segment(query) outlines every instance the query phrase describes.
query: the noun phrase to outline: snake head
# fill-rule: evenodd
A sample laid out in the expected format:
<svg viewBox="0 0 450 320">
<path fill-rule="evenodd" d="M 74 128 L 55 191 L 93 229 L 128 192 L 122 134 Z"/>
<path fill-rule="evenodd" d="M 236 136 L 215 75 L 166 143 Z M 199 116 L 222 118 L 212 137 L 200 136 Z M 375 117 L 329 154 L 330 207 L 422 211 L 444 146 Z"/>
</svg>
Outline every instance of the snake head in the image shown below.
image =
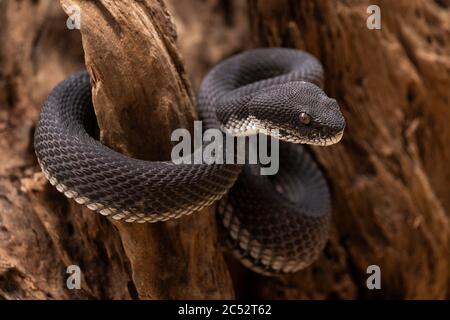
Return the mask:
<svg viewBox="0 0 450 320">
<path fill-rule="evenodd" d="M 253 127 L 260 132 L 287 142 L 309 144 L 326 146 L 334 144 L 340 141 L 345 127 L 345 120 L 335 99 L 330 98 L 317 86 L 311 83 L 300 81 L 293 81 L 287 83 L 270 87 L 256 93 L 247 105 L 249 117 Z"/>
</svg>

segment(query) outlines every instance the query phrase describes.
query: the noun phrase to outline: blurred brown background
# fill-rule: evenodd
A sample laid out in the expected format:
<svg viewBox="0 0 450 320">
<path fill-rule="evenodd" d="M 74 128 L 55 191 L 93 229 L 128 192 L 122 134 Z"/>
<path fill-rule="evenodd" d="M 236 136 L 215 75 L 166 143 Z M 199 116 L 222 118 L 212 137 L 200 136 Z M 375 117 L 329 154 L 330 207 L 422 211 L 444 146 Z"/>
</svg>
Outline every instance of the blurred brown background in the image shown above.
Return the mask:
<svg viewBox="0 0 450 320">
<path fill-rule="evenodd" d="M 450 2 L 445 0 L 354 1 L 336 0 L 247 0 L 173 0 L 162 2 L 149 0 L 149 20 L 164 31 L 172 20 L 178 36 L 176 42 L 193 92 L 197 90 L 203 77 L 212 66 L 231 54 L 256 46 L 285 46 L 303 49 L 313 54 L 323 63 L 326 75 L 325 90 L 330 97 L 336 97 L 347 120 L 347 128 L 341 144 L 328 148 L 311 148 L 327 175 L 333 192 L 333 226 L 330 241 L 319 261 L 300 273 L 279 278 L 262 277 L 244 269 L 229 256 L 224 264 L 218 243 L 207 244 L 219 271 L 207 271 L 196 258 L 203 234 L 216 239 L 216 229 L 207 222 L 194 234 L 197 222 L 195 215 L 167 227 L 190 243 L 185 256 L 174 255 L 167 259 L 164 255 L 171 248 L 148 244 L 149 264 L 164 256 L 154 268 L 167 271 L 152 278 L 140 278 L 136 263 L 117 228 L 106 219 L 81 209 L 60 195 L 47 184 L 37 165 L 33 147 L 33 132 L 42 102 L 53 87 L 67 75 L 84 67 L 84 55 L 80 31 L 66 28 L 67 17 L 57 0 L 2 0 L 0 6 L 0 299 L 115 299 L 148 298 L 218 298 L 249 297 L 283 299 L 354 299 L 358 298 L 445 299 L 450 298 L 450 125 Z M 83 271 L 82 289 L 73 291 L 66 289 L 66 266 L 78 264 Z M 368 290 L 366 286 L 366 267 L 373 264 L 381 266 L 382 290 Z M 382 30 L 370 30 L 366 28 L 367 8 L 372 3 L 381 7 Z M 114 18 L 113 1 L 100 0 Z M 171 17 L 151 15 L 167 9 Z M 82 27 L 83 36 L 90 32 Z M 150 232 L 161 232 L 160 226 Z"/>
</svg>

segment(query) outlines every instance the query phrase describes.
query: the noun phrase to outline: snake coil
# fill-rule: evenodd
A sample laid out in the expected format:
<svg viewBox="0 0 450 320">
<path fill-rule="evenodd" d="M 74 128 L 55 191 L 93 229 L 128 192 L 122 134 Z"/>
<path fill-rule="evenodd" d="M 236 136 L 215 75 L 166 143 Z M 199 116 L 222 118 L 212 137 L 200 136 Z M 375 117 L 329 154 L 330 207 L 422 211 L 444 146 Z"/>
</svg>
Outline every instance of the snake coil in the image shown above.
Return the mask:
<svg viewBox="0 0 450 320">
<path fill-rule="evenodd" d="M 233 252 L 246 266 L 262 274 L 271 275 L 298 271 L 312 263 L 320 254 L 327 240 L 330 221 L 330 193 L 323 175 L 302 144 L 329 145 L 339 142 L 346 124 L 335 100 L 328 98 L 322 90 L 322 67 L 316 59 L 307 53 L 293 49 L 272 48 L 251 50 L 227 59 L 212 69 L 203 81 L 199 96 L 198 110 L 205 128 L 216 128 L 229 135 L 246 136 L 261 133 L 272 135 L 279 140 L 280 170 L 275 176 L 260 176 L 257 165 L 217 164 L 179 164 L 138 160 L 120 154 L 101 144 L 93 138 L 96 120 L 92 104 L 90 79 L 86 71 L 70 76 L 55 88 L 44 103 L 35 133 L 35 148 L 39 164 L 50 183 L 66 196 L 103 215 L 129 222 L 153 222 L 173 219 L 199 210 L 220 199 L 217 210 L 220 228 Z"/>
</svg>

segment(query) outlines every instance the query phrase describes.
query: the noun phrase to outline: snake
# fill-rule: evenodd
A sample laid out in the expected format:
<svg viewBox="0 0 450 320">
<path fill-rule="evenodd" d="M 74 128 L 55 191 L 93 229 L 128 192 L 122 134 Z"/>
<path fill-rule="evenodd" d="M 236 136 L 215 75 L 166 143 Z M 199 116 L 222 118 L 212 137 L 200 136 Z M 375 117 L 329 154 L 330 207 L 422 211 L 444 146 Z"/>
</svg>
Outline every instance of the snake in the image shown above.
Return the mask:
<svg viewBox="0 0 450 320">
<path fill-rule="evenodd" d="M 115 151 L 99 142 L 97 137 L 98 127 L 92 100 L 92 88 L 89 73 L 84 70 L 69 76 L 54 88 L 43 103 L 34 135 L 34 145 L 38 163 L 46 178 L 61 193 L 93 211 L 116 220 L 140 223 L 171 220 L 196 212 L 216 202 L 216 218 L 221 237 L 230 251 L 245 266 L 258 273 L 269 276 L 277 276 L 296 272 L 307 267 L 319 258 L 328 240 L 331 217 L 331 199 L 330 188 L 323 172 L 306 145 L 329 146 L 341 141 L 345 126 L 345 120 L 336 100 L 327 96 L 323 90 L 323 66 L 314 56 L 304 51 L 290 48 L 258 48 L 242 52 L 227 58 L 212 68 L 204 78 L 199 91 L 197 109 L 205 129 L 217 129 L 225 136 L 248 138 L 255 135 L 266 135 L 279 142 L 279 169 L 276 175 L 260 175 L 261 164 L 211 163 L 188 164 L 171 161 L 149 161 L 133 158 Z"/>
</svg>

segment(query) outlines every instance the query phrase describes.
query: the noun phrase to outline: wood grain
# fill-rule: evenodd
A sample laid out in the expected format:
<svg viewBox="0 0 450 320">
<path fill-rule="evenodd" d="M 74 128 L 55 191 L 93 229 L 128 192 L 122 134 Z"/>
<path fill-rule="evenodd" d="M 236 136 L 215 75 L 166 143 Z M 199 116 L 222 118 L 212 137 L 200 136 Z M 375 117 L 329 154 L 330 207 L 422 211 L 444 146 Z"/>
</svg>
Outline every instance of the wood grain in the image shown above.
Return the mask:
<svg viewBox="0 0 450 320">
<path fill-rule="evenodd" d="M 449 190 L 450 168 L 447 164 L 450 159 L 449 95 L 450 75 L 450 12 L 445 3 L 437 1 L 290 1 L 250 0 L 252 33 L 257 44 L 265 46 L 287 46 L 305 49 L 319 58 L 325 68 L 326 92 L 337 99 L 346 118 L 347 126 L 342 142 L 334 147 L 312 149 L 326 172 L 332 187 L 334 203 L 332 239 L 319 262 L 295 276 L 277 280 L 259 279 L 262 298 L 375 298 L 449 298 L 450 265 L 450 195 Z M 382 272 L 382 290 L 369 291 L 365 285 L 367 265 L 378 264 Z M 382 20 L 381 30 L 370 30 L 366 27 L 367 7 L 372 4 L 380 5 Z"/>
<path fill-rule="evenodd" d="M 63 7 L 78 6 L 81 11 L 81 29 L 86 65 L 91 76 L 93 87 L 93 102 L 100 130 L 100 141 L 121 153 L 144 160 L 170 160 L 172 145 L 170 138 L 172 131 L 179 128 L 192 129 L 196 113 L 194 98 L 185 74 L 184 67 L 175 44 L 176 33 L 169 14 L 162 1 L 103 0 L 95 1 L 61 0 Z M 207 208 L 188 217 L 166 223 L 148 224 L 131 224 L 119 221 L 114 223 L 120 234 L 127 258 L 130 262 L 132 278 L 140 299 L 168 299 L 187 298 L 196 299 L 233 297 L 232 283 L 217 243 L 217 232 L 214 219 L 214 208 Z"/>
</svg>

